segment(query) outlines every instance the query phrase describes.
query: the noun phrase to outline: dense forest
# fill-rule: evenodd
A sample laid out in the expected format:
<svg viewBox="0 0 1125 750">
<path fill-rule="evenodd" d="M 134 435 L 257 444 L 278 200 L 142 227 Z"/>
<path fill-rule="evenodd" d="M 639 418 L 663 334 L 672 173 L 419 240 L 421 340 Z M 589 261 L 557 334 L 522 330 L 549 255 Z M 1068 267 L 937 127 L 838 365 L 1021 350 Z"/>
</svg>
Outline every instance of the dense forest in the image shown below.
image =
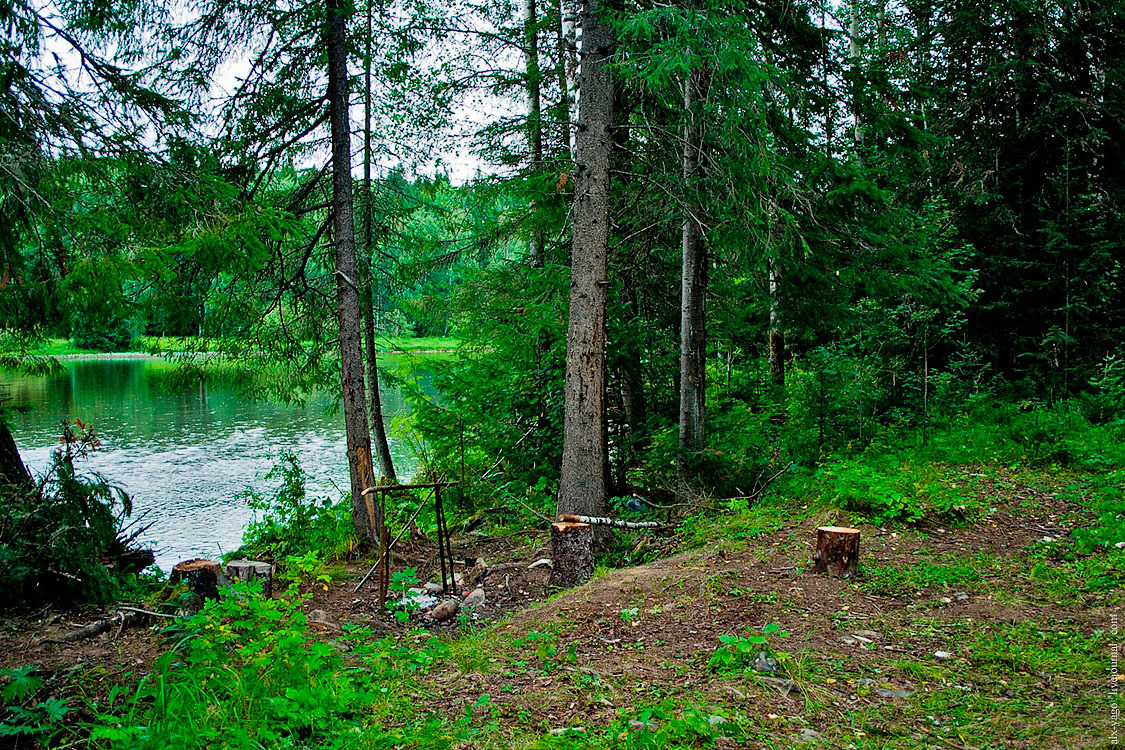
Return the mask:
<svg viewBox="0 0 1125 750">
<path fill-rule="evenodd" d="M 1064 589 L 1094 588 L 1119 604 L 1125 421 L 1125 295 L 1122 250 L 1125 141 L 1125 3 L 1093 0 L 883 0 L 636 3 L 619 0 L 206 1 L 193 3 L 13 0 L 0 6 L 0 364 L 12 372 L 50 372 L 52 339 L 75 351 L 164 353 L 184 377 L 235 383 L 250 396 L 300 402 L 317 390 L 338 393 L 347 437 L 350 497 L 323 517 L 335 535 L 302 537 L 319 558 L 380 553 L 417 506 L 370 504 L 374 486 L 398 483 L 380 402 L 379 379 L 412 384 L 379 360 L 392 337 L 446 337 L 459 343 L 437 369 L 438 399 L 414 389 L 410 425 L 422 466 L 414 482 L 457 481 L 453 514 L 514 529 L 565 515 L 682 521 L 689 547 L 712 537 L 689 529 L 720 520 L 716 538 L 756 523 L 768 534 L 828 503 L 861 523 L 923 530 L 982 522 L 992 500 L 966 500 L 965 484 L 941 485 L 947 467 L 1005 461 L 1095 487 L 1069 547 L 1052 558 L 1083 566 Z M 97 582 L 61 586 L 66 598 L 106 601 L 123 594 L 98 566 L 119 537 L 104 509 L 130 500 L 73 465 L 97 440 L 78 423 L 48 477 L 34 478 L 23 465 L 0 402 L 0 479 L 6 489 L 0 545 L 14 604 L 41 604 L 39 570 L 54 532 L 39 506 L 86 530 Z M 686 722 L 683 736 L 648 732 L 650 717 L 629 714 L 623 735 L 584 738 L 591 746 L 686 747 L 726 741 L 713 720 L 664 712 L 653 723 Z M 355 747 L 448 746 L 400 715 Z M 652 562 L 655 545 L 598 535 L 601 564 Z M 339 747 L 318 728 L 290 732 L 257 735 L 264 747 Z M 8 670 L 8 727 L 28 714 L 31 676 Z M 299 555 L 296 529 L 256 527 L 257 542 Z M 266 598 L 261 617 L 293 617 L 297 603 Z M 123 747 L 138 737 L 102 729 L 81 737 Z M 384 669 L 425 672 L 396 646 Z M 1049 746 L 998 734 L 980 747 Z M 479 743 L 471 707 L 456 743 Z M 289 466 L 288 499 L 300 505 L 300 467 Z M 543 747 L 585 746 L 569 734 L 546 734 Z M 147 740 L 186 742 L 169 723 Z M 349 726 L 350 714 L 326 710 L 325 727 Z M 28 742 L 76 735 L 24 731 Z M 177 632 L 202 634 L 201 614 Z M 1087 723 L 1075 737 L 1110 736 Z M 211 657 L 191 645 L 193 670 Z M 799 512 L 783 503 L 814 496 Z M 770 506 L 769 521 L 746 520 Z"/>
</svg>

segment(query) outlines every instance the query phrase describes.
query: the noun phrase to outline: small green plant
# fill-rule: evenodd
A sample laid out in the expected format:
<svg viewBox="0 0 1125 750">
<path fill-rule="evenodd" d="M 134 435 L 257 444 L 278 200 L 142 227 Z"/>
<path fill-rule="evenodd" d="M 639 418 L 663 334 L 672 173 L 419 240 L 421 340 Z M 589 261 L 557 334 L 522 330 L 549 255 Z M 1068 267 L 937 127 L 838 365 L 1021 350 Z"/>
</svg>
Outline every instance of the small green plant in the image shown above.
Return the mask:
<svg viewBox="0 0 1125 750">
<path fill-rule="evenodd" d="M 391 577 L 391 587 L 401 594 L 400 602 L 394 613 L 395 618 L 403 625 L 405 632 L 411 613 L 419 608 L 418 602 L 412 597 L 408 595 L 408 588 L 418 586 L 417 568 L 409 567 L 399 571 L 395 571 Z"/>
<path fill-rule="evenodd" d="M 622 620 L 627 624 L 634 625 L 639 622 L 640 616 L 640 610 L 636 606 L 631 608 L 623 609 L 621 613 Z"/>
<path fill-rule="evenodd" d="M 775 621 L 762 626 L 760 635 L 755 634 L 743 636 L 723 634 L 718 638 L 724 645 L 720 646 L 708 661 L 711 667 L 720 671 L 742 668 L 754 660 L 761 651 L 773 655 L 772 641 L 776 638 L 787 637 L 788 633 L 781 630 L 780 624 Z"/>
<path fill-rule="evenodd" d="M 545 673 L 556 671 L 564 664 L 573 664 L 577 662 L 577 643 L 572 643 L 567 650 L 560 655 L 557 645 L 557 639 L 554 634 L 532 631 L 523 639 L 517 641 L 517 645 L 533 645 L 535 655 L 539 659 L 541 671 Z"/>
<path fill-rule="evenodd" d="M 294 452 L 282 451 L 279 462 L 266 475 L 266 481 L 280 480 L 280 488 L 270 497 L 251 491 L 246 497 L 249 505 L 255 512 L 255 519 L 249 525 L 243 537 L 243 548 L 238 554 L 245 556 L 284 559 L 291 555 L 302 556 L 312 551 L 320 559 L 339 558 L 355 550 L 356 541 L 349 502 L 334 503 L 326 497 L 310 498 L 306 491 L 306 476 Z"/>
<path fill-rule="evenodd" d="M 34 700 L 36 694 L 43 685 L 43 680 L 36 675 L 36 666 L 28 666 L 0 670 L 0 706 L 0 737 L 18 738 L 23 737 L 44 742 L 64 729 L 64 720 L 72 710 L 67 700 L 60 699 Z"/>
</svg>

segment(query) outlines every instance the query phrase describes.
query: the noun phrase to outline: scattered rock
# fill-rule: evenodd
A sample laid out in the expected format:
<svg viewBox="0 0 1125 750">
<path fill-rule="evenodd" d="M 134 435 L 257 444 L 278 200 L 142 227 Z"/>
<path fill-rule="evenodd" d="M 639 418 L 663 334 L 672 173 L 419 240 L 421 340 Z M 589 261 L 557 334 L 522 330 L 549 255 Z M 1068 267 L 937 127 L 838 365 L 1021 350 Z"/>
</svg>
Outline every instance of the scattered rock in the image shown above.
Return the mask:
<svg viewBox="0 0 1125 750">
<path fill-rule="evenodd" d="M 483 609 L 485 604 L 485 592 L 483 588 L 477 587 L 467 594 L 462 602 L 462 606 L 467 610 Z"/>
<path fill-rule="evenodd" d="M 629 722 L 630 728 L 634 730 L 645 730 L 651 732 L 655 732 L 659 730 L 659 724 L 654 721 L 643 722 L 632 718 Z"/>
<path fill-rule="evenodd" d="M 934 655 L 936 658 L 942 661 L 951 659 L 953 656 L 953 654 L 947 651 L 939 650 L 934 653 Z"/>
<path fill-rule="evenodd" d="M 970 597 L 968 593 L 963 591 L 959 591 L 954 593 L 954 598 L 958 601 L 967 601 Z"/>
<path fill-rule="evenodd" d="M 940 600 L 941 603 L 946 605 L 951 604 L 953 600 L 949 597 L 942 597 Z"/>
<path fill-rule="evenodd" d="M 902 699 L 910 697 L 914 691 L 880 686 L 876 686 L 873 691 L 882 698 L 891 698 Z"/>
<path fill-rule="evenodd" d="M 730 685 L 720 685 L 720 690 L 734 698 L 741 701 L 746 699 L 746 695 L 741 691 Z M 775 678 L 758 678 L 762 680 L 773 679 Z"/>
<path fill-rule="evenodd" d="M 776 674 L 779 670 L 779 665 L 776 659 L 771 656 L 767 651 L 759 651 L 756 655 L 751 665 L 752 669 L 757 672 L 764 674 Z"/>
<path fill-rule="evenodd" d="M 708 722 L 709 726 L 713 727 L 717 727 L 722 725 L 728 723 L 729 720 L 721 715 L 713 714 L 708 717 Z"/>
<path fill-rule="evenodd" d="M 800 687 L 794 680 L 790 679 L 777 678 L 765 676 L 761 676 L 756 679 L 765 684 L 769 685 L 777 689 L 785 697 L 793 693 L 800 693 Z"/>
<path fill-rule="evenodd" d="M 459 601 L 454 599 L 450 599 L 442 602 L 433 609 L 431 614 L 434 619 L 439 622 L 443 622 L 451 619 L 459 612 L 461 605 Z"/>
<path fill-rule="evenodd" d="M 427 582 L 423 584 L 422 589 L 428 594 L 435 595 L 439 595 L 443 593 L 443 588 L 440 583 L 432 582 Z"/>
<path fill-rule="evenodd" d="M 824 737 L 817 731 L 807 728 L 802 728 L 797 733 L 797 737 L 800 741 L 808 743 L 815 742 L 824 742 Z"/>
<path fill-rule="evenodd" d="M 335 630 L 340 630 L 340 627 L 331 616 L 331 615 L 324 610 L 320 609 L 314 609 L 309 612 L 307 619 L 309 624 Z"/>
</svg>

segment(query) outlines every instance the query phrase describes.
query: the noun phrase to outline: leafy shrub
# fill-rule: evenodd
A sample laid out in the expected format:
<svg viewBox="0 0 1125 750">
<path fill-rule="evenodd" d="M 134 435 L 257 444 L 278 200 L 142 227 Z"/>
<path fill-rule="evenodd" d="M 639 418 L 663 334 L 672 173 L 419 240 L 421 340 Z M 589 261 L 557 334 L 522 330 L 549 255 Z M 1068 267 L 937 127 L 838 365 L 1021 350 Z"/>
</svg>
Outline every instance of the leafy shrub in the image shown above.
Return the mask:
<svg viewBox="0 0 1125 750">
<path fill-rule="evenodd" d="M 762 634 L 740 636 L 724 634 L 720 635 L 720 640 L 724 645 L 720 646 L 710 658 L 709 663 L 715 670 L 727 670 L 741 668 L 751 663 L 760 652 L 773 653 L 772 642 L 773 638 L 788 637 L 788 633 L 781 630 L 778 622 L 771 622 L 761 627 Z"/>
<path fill-rule="evenodd" d="M 88 476 L 77 473 L 74 462 L 96 448 L 98 440 L 78 422 L 78 434 L 68 422 L 64 426 L 63 447 L 53 453 L 51 466 L 31 489 L 7 487 L 0 496 L 0 590 L 5 591 L 3 606 L 31 605 L 49 602 L 62 603 L 104 602 L 112 600 L 132 575 L 107 567 L 106 563 L 125 550 L 121 535 L 122 522 L 131 512 L 131 500 L 123 490 L 110 484 L 96 473 Z"/>
<path fill-rule="evenodd" d="M 36 667 L 28 666 L 0 670 L 0 738 L 10 738 L 17 743 L 21 737 L 32 741 L 47 742 L 63 729 L 62 723 L 72 709 L 66 699 L 56 699 L 36 700 L 36 694 L 43 685 L 43 680 L 36 675 Z"/>
<path fill-rule="evenodd" d="M 244 546 L 237 554 L 271 558 L 279 560 L 311 552 L 320 559 L 342 556 L 352 551 L 356 544 L 350 504 L 344 501 L 334 503 L 328 498 L 309 498 L 306 489 L 306 476 L 294 452 L 283 451 L 278 464 L 267 473 L 266 481 L 281 479 L 281 485 L 271 498 L 256 492 L 248 493 L 249 506 L 263 515 L 250 523 L 243 537 Z"/>
<path fill-rule="evenodd" d="M 977 500 L 951 479 L 943 467 L 926 463 L 919 464 L 893 455 L 868 451 L 855 459 L 846 459 L 824 466 L 816 476 L 822 484 L 822 494 L 842 508 L 867 515 L 876 523 L 916 523 L 924 519 L 952 521 L 965 521 L 981 510 Z"/>
</svg>

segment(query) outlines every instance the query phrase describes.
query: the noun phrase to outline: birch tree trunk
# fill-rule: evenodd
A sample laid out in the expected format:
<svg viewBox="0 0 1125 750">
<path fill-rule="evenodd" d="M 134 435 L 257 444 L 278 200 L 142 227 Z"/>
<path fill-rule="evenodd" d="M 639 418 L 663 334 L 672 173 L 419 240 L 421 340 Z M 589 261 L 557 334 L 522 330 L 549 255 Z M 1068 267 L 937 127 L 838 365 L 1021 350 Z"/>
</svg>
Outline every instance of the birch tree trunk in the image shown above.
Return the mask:
<svg viewBox="0 0 1125 750">
<path fill-rule="evenodd" d="M 560 18 L 560 86 L 564 111 L 563 124 L 565 131 L 565 136 L 571 158 L 577 160 L 576 143 L 577 133 L 573 120 L 578 111 L 577 101 L 579 89 L 578 74 L 579 64 L 576 19 L 576 0 L 559 0 Z"/>
<path fill-rule="evenodd" d="M 351 169 L 351 135 L 349 121 L 349 97 L 347 71 L 346 12 L 340 0 L 327 0 L 326 46 L 328 65 L 328 99 L 333 169 L 332 192 L 333 227 L 336 262 L 336 285 L 344 416 L 354 525 L 360 538 L 379 540 L 381 520 L 369 514 L 363 492 L 374 485 L 364 386 L 364 366 L 360 342 L 360 306 L 354 230 L 354 211 Z"/>
<path fill-rule="evenodd" d="M 580 74 L 581 100 L 576 142 L 576 194 L 574 211 L 566 374 L 563 452 L 557 512 L 595 516 L 605 515 L 608 466 L 606 404 L 606 319 L 611 133 L 614 100 L 613 83 L 608 65 L 615 43 L 611 27 L 600 18 L 601 0 L 584 0 L 582 16 L 583 41 Z"/>
<path fill-rule="evenodd" d="M 682 451 L 694 453 L 702 450 L 704 442 L 705 394 L 705 351 L 706 347 L 705 302 L 707 279 L 706 259 L 701 226 L 701 208 L 695 198 L 689 198 L 682 225 L 682 269 L 681 288 L 679 441 Z M 684 116 L 683 139 L 683 178 L 688 196 L 694 195 L 701 170 L 700 155 L 702 125 L 699 119 L 698 104 L 701 99 L 702 71 L 692 71 L 685 79 L 683 89 Z M 687 463 L 681 461 L 681 478 L 687 479 Z"/>
<path fill-rule="evenodd" d="M 771 379 L 780 384 L 784 384 L 785 372 L 785 340 L 782 328 L 780 306 L 780 283 L 781 277 L 777 260 L 771 259 L 767 262 L 769 266 L 768 278 L 769 294 L 769 331 L 768 336 L 769 372 Z"/>
</svg>

